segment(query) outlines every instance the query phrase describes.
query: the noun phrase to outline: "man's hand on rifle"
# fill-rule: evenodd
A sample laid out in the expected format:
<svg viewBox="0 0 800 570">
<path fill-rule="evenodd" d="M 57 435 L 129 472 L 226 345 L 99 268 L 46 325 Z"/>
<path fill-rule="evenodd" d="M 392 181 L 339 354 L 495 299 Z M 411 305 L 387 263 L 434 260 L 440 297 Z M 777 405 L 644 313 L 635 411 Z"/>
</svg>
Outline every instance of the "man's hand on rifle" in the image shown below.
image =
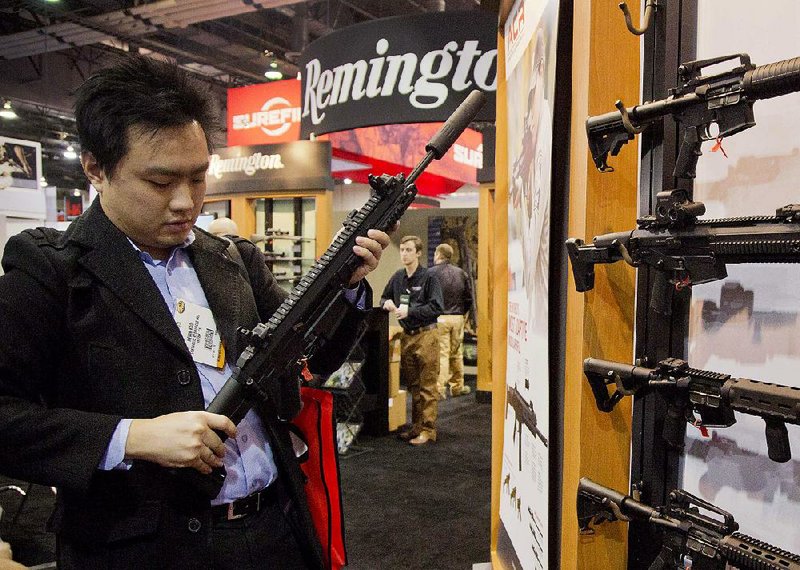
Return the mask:
<svg viewBox="0 0 800 570">
<path fill-rule="evenodd" d="M 188 411 L 164 415 L 151 419 L 136 419 L 131 422 L 125 449 L 125 458 L 130 459 L 141 459 L 153 462 L 166 467 L 191 467 L 205 474 L 211 473 L 213 467 L 221 467 L 225 449 L 224 443 L 214 430 L 223 431 L 230 437 L 236 437 L 237 428 L 230 419 L 222 415 L 201 411 Z"/>
<path fill-rule="evenodd" d="M 356 240 L 357 245 L 353 246 L 353 253 L 362 258 L 362 263 L 352 275 L 349 285 L 354 285 L 364 278 L 367 274 L 375 269 L 378 265 L 383 250 L 389 245 L 390 241 L 388 234 L 382 231 L 371 229 L 367 233 L 367 237 L 357 237 Z"/>
</svg>

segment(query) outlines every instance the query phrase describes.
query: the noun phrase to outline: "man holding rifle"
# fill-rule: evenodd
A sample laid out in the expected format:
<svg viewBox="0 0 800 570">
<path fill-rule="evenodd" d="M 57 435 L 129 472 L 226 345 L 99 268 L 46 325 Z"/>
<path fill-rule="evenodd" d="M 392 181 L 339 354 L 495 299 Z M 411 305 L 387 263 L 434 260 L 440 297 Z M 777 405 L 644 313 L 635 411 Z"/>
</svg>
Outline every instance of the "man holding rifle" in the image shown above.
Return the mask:
<svg viewBox="0 0 800 570">
<path fill-rule="evenodd" d="M 0 463 L 4 474 L 59 488 L 58 503 L 51 523 L 58 537 L 58 568 L 320 568 L 323 562 L 303 494 L 302 478 L 286 426 L 268 401 L 255 406 L 237 427 L 225 416 L 203 411 L 226 382 L 244 345 L 236 330 L 266 321 L 287 296 L 265 266 L 261 253 L 251 243 L 238 239 L 235 246 L 193 227 L 204 200 L 206 172 L 217 113 L 210 95 L 175 65 L 132 55 L 89 78 L 77 92 L 76 113 L 84 170 L 100 197 L 65 233 L 42 229 L 24 232 L 7 242 L 0 287 Z M 371 230 L 352 249 L 362 262 L 351 278 L 341 331 L 353 330 L 371 293 L 361 279 L 374 269 L 389 240 L 386 232 Z M 228 473 L 219 495 L 211 501 L 172 472 L 186 467 L 207 474 L 223 465 Z M 332 337 L 326 356 L 347 352 L 340 335 Z"/>
</svg>

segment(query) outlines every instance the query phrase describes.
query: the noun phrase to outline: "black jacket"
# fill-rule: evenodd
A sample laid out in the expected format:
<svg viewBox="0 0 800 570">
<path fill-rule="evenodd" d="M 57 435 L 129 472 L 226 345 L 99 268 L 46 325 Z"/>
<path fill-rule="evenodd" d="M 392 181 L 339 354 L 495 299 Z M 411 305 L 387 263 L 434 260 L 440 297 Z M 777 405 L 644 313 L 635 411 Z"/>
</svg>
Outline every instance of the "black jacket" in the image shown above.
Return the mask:
<svg viewBox="0 0 800 570">
<path fill-rule="evenodd" d="M 389 299 L 393 300 L 394 304 L 399 307 L 401 303 L 401 296 L 409 295 L 408 316 L 399 322 L 403 329 L 407 331 L 437 323 L 437 318 L 443 311 L 443 301 L 442 292 L 439 282 L 430 274 L 426 268 L 420 265 L 409 278 L 405 268 L 399 270 L 393 274 L 386 286 L 381 297 L 381 306 Z"/>
<path fill-rule="evenodd" d="M 436 276 L 441 286 L 444 300 L 444 309 L 443 314 L 452 315 L 464 315 L 472 309 L 471 282 L 467 273 L 459 267 L 449 262 L 443 262 L 432 266 L 427 270 L 431 273 Z"/>
<path fill-rule="evenodd" d="M 109 221 L 97 200 L 67 231 L 29 230 L 8 240 L 3 263 L 5 274 L 0 281 L 0 473 L 59 488 L 58 501 L 51 524 L 59 539 L 59 568 L 207 568 L 209 564 L 210 501 L 154 463 L 140 461 L 128 471 L 101 471 L 97 468 L 119 419 L 153 417 L 172 412 L 205 408 L 199 375 L 169 309 L 126 236 Z M 251 328 L 271 315 L 286 295 L 266 268 L 261 254 L 249 241 L 238 246 L 252 283 L 226 254 L 227 242 L 196 229 L 196 241 L 187 249 L 227 349 L 226 356 L 232 363 L 243 348 L 236 327 Z M 320 550 L 305 503 L 302 476 L 293 452 L 286 426 L 260 409 L 281 477 L 291 498 L 291 517 L 311 567 L 322 567 Z M 358 322 L 357 310 L 349 317 Z"/>
</svg>

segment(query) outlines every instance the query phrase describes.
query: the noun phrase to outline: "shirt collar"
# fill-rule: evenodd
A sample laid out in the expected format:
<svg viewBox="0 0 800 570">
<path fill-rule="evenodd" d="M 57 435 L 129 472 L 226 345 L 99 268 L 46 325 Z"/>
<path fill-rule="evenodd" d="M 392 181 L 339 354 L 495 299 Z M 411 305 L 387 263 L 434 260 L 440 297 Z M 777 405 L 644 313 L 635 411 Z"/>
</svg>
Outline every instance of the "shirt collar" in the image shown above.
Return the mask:
<svg viewBox="0 0 800 570">
<path fill-rule="evenodd" d="M 174 255 L 177 249 L 185 249 L 195 241 L 196 237 L 194 231 L 191 229 L 183 243 L 173 248 L 170 252 L 170 254 L 166 260 L 156 260 L 148 253 L 142 250 L 128 237 L 126 236 L 129 242 L 139 255 L 140 259 L 144 262 L 152 265 L 167 264 Z"/>
</svg>

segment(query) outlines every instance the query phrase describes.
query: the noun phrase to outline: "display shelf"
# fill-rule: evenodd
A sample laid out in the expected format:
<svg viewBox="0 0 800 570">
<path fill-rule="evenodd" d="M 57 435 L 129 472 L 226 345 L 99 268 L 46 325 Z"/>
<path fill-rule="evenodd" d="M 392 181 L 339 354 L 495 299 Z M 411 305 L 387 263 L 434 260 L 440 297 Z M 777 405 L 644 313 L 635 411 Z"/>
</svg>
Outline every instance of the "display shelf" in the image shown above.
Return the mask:
<svg viewBox="0 0 800 570">
<path fill-rule="evenodd" d="M 361 343 L 362 338 L 360 336 L 356 341 L 347 358 L 343 364 L 323 381 L 320 387 L 332 393 L 334 397 L 334 417 L 337 423 L 337 441 L 340 454 L 345 453 L 353 444 L 364 423 L 364 419 L 361 409 L 362 401 L 366 393 L 366 389 L 361 377 L 361 372 L 365 358 L 365 353 Z"/>
<path fill-rule="evenodd" d="M 323 385 L 323 387 L 328 388 L 343 389 L 345 390 L 349 388 L 357 377 L 363 365 L 363 360 L 359 361 L 352 361 L 348 360 L 336 371 L 330 375 Z"/>
<path fill-rule="evenodd" d="M 339 454 L 345 454 L 353 445 L 360 430 L 364 423 L 344 422 L 337 422 L 336 426 L 337 436 L 337 446 Z"/>
<path fill-rule="evenodd" d="M 273 240 L 283 240 L 299 242 L 314 242 L 316 238 L 303 236 L 284 234 L 272 234 L 268 233 L 266 234 L 252 234 L 249 240 L 255 243 L 265 242 Z"/>
</svg>

